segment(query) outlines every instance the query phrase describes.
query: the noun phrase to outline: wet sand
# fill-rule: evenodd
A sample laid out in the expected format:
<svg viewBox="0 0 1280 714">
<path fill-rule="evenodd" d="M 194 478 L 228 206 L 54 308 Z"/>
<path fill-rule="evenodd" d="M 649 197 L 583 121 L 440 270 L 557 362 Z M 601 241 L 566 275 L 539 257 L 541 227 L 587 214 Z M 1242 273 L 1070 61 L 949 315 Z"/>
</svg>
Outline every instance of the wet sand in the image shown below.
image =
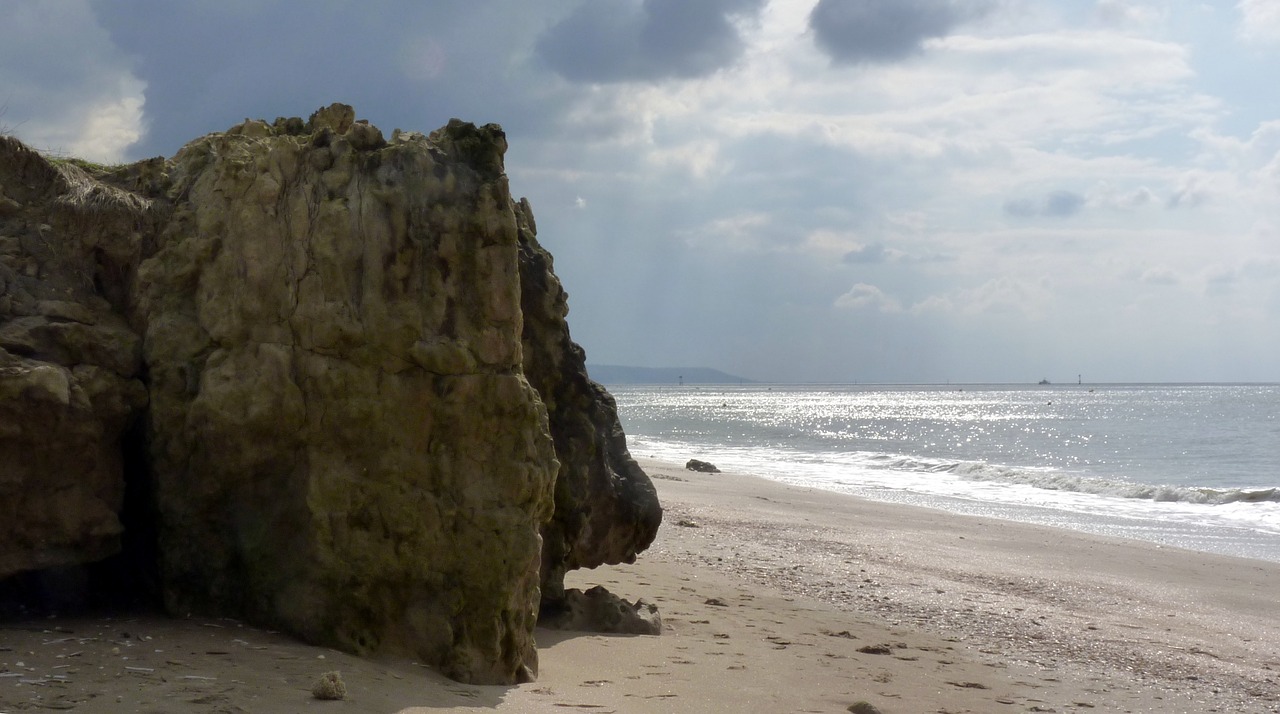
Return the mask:
<svg viewBox="0 0 1280 714">
<path fill-rule="evenodd" d="M 673 464 L 645 461 L 667 511 L 659 541 L 635 564 L 571 573 L 570 586 L 603 585 L 627 599 L 643 598 L 660 606 L 665 626 L 662 637 L 597 635 L 539 630 L 540 680 L 517 687 L 478 687 L 454 683 L 406 660 L 365 661 L 228 621 L 133 618 L 28 621 L 0 624 L 0 712 L 59 710 L 83 712 L 222 712 L 337 711 L 414 714 L 485 709 L 518 712 L 842 712 L 862 700 L 889 714 L 928 712 L 1274 712 L 1280 709 L 1280 564 L 1216 556 L 1053 529 L 876 503 L 814 490 L 789 487 L 739 474 L 697 474 Z M 323 672 L 339 670 L 349 692 L 343 701 L 316 701 L 310 691 Z"/>
</svg>

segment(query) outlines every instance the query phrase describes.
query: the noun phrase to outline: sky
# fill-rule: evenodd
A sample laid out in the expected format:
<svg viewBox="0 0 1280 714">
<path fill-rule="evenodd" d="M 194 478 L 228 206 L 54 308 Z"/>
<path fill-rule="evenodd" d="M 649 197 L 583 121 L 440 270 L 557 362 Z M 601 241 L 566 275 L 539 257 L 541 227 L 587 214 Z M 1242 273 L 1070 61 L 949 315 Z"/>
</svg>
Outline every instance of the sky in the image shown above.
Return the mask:
<svg viewBox="0 0 1280 714">
<path fill-rule="evenodd" d="M 343 101 L 380 128 L 431 131 L 453 118 L 503 125 L 509 140 L 506 167 L 513 195 L 528 197 L 571 303 L 570 329 L 592 363 L 663 367 L 710 367 L 764 382 L 1280 381 L 1280 4 L 1280 0 L 1172 2 L 1125 0 L 646 0 L 6 0 L 0 31 L 0 127 L 39 149 L 112 163 L 174 153 L 186 141 L 254 117 L 306 116 L 320 106 Z"/>
</svg>

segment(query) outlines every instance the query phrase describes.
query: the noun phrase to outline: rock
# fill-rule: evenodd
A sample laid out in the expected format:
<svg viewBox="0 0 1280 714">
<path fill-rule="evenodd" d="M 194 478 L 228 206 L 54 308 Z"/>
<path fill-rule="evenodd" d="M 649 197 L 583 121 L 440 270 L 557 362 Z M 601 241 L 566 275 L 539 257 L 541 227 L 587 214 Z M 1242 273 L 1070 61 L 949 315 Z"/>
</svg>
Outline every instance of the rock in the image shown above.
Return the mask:
<svg viewBox="0 0 1280 714">
<path fill-rule="evenodd" d="M 530 680 L 538 670 L 533 634 L 542 592 L 565 605 L 564 570 L 633 560 L 655 537 L 662 513 L 651 483 L 628 453 L 611 396 L 586 377 L 582 350 L 569 339 L 565 293 L 536 241 L 529 204 L 512 202 L 502 162 L 507 140 L 500 128 L 455 121 L 429 135 L 402 131 L 390 143 L 346 105 L 331 105 L 308 119 L 255 120 L 194 140 L 173 157 L 109 169 L 52 163 L 10 138 L 0 137 L 0 183 L 20 209 L 0 219 L 0 463 L 20 465 L 0 472 L 0 575 L 95 561 L 116 552 L 151 563 L 165 607 L 173 613 L 233 616 L 353 653 L 405 654 L 468 683 L 513 683 Z M 628 606 L 639 618 L 657 610 L 639 603 Z"/>
<path fill-rule="evenodd" d="M 313 114 L 310 134 L 258 138 L 216 133 L 187 144 L 173 161 L 174 184 L 164 197 L 168 217 L 154 251 L 137 269 L 134 321 L 143 329 L 152 390 L 147 432 L 159 514 L 165 604 L 173 612 L 225 613 L 292 632 L 314 642 L 360 653 L 404 653 L 469 683 L 511 683 L 537 672 L 533 632 L 538 604 L 539 529 L 551 512 L 556 463 L 543 405 L 522 374 L 516 225 L 501 161 L 501 130 L 455 123 L 428 146 L 402 143 L 378 151 L 349 142 L 351 108 L 331 107 Z"/>
<path fill-rule="evenodd" d="M 104 559 L 120 551 L 123 525 L 120 519 L 125 487 L 121 441 L 148 401 L 145 387 L 138 377 L 141 367 L 141 339 L 93 288 L 97 267 L 91 257 L 93 250 L 111 251 L 132 232 L 140 217 L 139 204 L 128 199 L 116 201 L 114 189 L 95 189 L 83 171 L 72 166 L 56 167 L 14 139 L 0 136 L 0 181 L 7 193 L 21 197 L 22 209 L 0 223 L 0 419 L 0 578 L 24 572 L 60 568 Z M 86 219 L 93 221 L 93 231 L 81 230 Z"/>
<path fill-rule="evenodd" d="M 0 348 L 0 465 L 0 544 L 0 578 L 22 572 L 100 560 L 120 551 L 122 528 L 119 516 L 125 494 L 119 439 L 135 413 L 146 403 L 146 395 L 140 384 L 87 364 L 71 368 L 50 362 L 21 358 Z"/>
<path fill-rule="evenodd" d="M 619 634 L 660 635 L 662 631 L 662 621 L 657 607 L 641 599 L 631 603 L 611 593 L 602 586 L 595 586 L 584 592 L 577 589 L 567 589 L 556 609 L 544 609 L 541 625 L 551 629 Z"/>
<path fill-rule="evenodd" d="M 366 122 L 360 121 L 352 125 L 348 131 L 347 135 L 353 147 L 360 151 L 367 151 L 379 149 L 387 144 L 380 130 Z"/>
<path fill-rule="evenodd" d="M 877 707 L 864 700 L 861 700 L 849 706 L 847 710 L 853 714 L 881 714 L 881 710 Z"/>
<path fill-rule="evenodd" d="M 568 570 L 631 562 L 655 539 L 663 513 L 651 480 L 631 457 L 612 396 L 587 376 L 584 351 L 572 341 L 567 324 L 567 295 L 553 271 L 553 259 L 537 242 L 535 220 L 527 200 L 515 206 L 520 244 L 521 307 L 524 317 L 523 342 L 524 372 L 547 406 L 551 432 L 560 464 L 555 490 L 555 517 L 543 527 L 542 594 L 544 611 L 561 608 L 565 593 L 563 579 Z"/>
<path fill-rule="evenodd" d="M 717 467 L 710 463 L 696 459 L 690 459 L 685 466 L 686 470 L 707 473 L 720 473 L 720 471 Z"/>
<path fill-rule="evenodd" d="M 335 701 L 345 699 L 347 692 L 345 684 L 341 677 L 340 672 L 332 671 L 323 674 L 313 687 L 312 692 L 313 697 L 318 700 Z"/>
<path fill-rule="evenodd" d="M 343 104 L 335 103 L 317 110 L 310 116 L 306 126 L 306 131 L 310 133 L 317 133 L 327 128 L 337 134 L 345 134 L 355 121 L 355 112 L 353 107 Z"/>
</svg>

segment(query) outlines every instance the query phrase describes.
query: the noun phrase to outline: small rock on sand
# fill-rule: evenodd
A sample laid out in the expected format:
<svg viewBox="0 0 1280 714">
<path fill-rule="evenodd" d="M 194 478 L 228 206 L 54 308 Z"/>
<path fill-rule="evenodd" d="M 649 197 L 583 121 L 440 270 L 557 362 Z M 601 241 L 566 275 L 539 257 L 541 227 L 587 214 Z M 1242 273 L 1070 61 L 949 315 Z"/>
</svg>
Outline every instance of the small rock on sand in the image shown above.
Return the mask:
<svg viewBox="0 0 1280 714">
<path fill-rule="evenodd" d="M 341 700 L 345 699 L 346 693 L 346 688 L 339 672 L 333 671 L 323 674 L 312 690 L 313 697 L 320 700 Z"/>
<path fill-rule="evenodd" d="M 710 463 L 696 459 L 690 459 L 685 466 L 686 469 L 692 471 L 706 473 L 720 473 L 720 471 L 717 467 Z"/>
<path fill-rule="evenodd" d="M 866 701 L 858 701 L 848 707 L 848 711 L 854 714 L 882 714 L 880 709 Z"/>
</svg>

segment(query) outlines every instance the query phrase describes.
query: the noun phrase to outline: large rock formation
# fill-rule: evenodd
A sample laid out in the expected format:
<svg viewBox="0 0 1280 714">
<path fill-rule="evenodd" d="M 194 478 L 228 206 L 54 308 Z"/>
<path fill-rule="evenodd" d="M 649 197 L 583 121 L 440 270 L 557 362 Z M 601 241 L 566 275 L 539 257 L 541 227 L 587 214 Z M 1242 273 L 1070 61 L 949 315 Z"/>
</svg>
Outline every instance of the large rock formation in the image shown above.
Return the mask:
<svg viewBox="0 0 1280 714">
<path fill-rule="evenodd" d="M 49 162 L 12 139 L 0 140 L 0 512 L 0 575 L 99 559 L 120 549 L 124 489 L 145 489 L 141 531 L 155 530 L 159 585 L 168 610 L 243 617 L 353 652 L 407 652 L 466 682 L 515 682 L 537 672 L 533 637 L 542 584 L 562 598 L 564 569 L 633 560 L 655 535 L 661 513 L 649 481 L 630 459 L 608 394 L 586 380 L 580 350 L 568 340 L 563 293 L 535 239 L 528 205 L 513 203 L 502 167 L 505 138 L 499 128 L 454 122 L 429 136 L 396 132 L 389 141 L 345 106 L 333 105 L 308 120 L 251 121 L 189 143 L 176 157 L 112 169 Z"/>
<path fill-rule="evenodd" d="M 564 576 L 567 570 L 634 562 L 637 553 L 648 547 L 656 535 L 662 514 L 652 482 L 630 456 L 611 394 L 587 376 L 584 350 L 571 340 L 566 320 L 568 312 L 567 294 L 554 274 L 551 255 L 538 244 L 531 206 L 524 199 L 515 207 L 519 232 L 522 305 L 524 316 L 524 372 L 547 404 L 555 446 L 562 464 L 555 488 L 555 515 L 543 529 L 542 574 L 544 609 L 554 611 L 566 606 Z"/>
</svg>

